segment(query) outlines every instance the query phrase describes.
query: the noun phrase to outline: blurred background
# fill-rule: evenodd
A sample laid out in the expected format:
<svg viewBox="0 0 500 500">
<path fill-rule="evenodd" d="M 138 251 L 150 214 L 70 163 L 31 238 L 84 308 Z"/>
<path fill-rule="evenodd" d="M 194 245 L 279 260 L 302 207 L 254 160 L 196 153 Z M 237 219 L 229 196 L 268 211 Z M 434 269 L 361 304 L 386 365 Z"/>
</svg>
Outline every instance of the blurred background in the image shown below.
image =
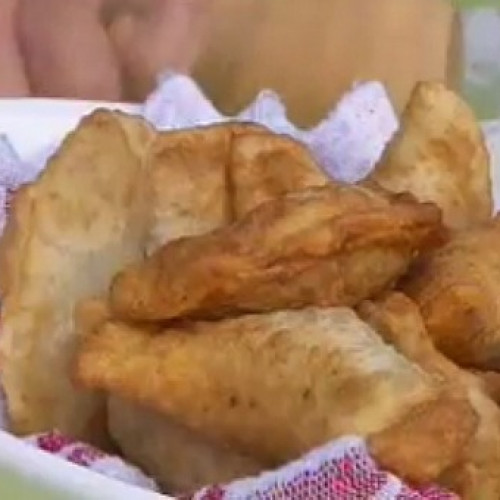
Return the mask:
<svg viewBox="0 0 500 500">
<path fill-rule="evenodd" d="M 483 119 L 500 118 L 500 0 L 457 0 L 458 4 L 462 10 L 465 44 L 465 73 L 464 92 L 471 103 Z"/>
</svg>

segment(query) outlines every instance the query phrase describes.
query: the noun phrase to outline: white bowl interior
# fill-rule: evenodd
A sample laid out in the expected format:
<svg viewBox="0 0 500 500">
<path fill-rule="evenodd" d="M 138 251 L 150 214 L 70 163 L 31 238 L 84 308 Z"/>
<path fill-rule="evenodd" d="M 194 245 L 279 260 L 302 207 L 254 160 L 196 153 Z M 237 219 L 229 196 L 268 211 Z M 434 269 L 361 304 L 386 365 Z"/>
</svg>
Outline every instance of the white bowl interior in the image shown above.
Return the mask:
<svg viewBox="0 0 500 500">
<path fill-rule="evenodd" d="M 27 99 L 0 99 L 0 134 L 7 133 L 10 140 L 23 159 L 27 159 L 49 145 L 60 141 L 70 130 L 74 128 L 82 117 L 98 108 L 115 109 L 134 114 L 140 112 L 140 105 L 94 101 L 84 101 L 56 99 Z"/>
</svg>

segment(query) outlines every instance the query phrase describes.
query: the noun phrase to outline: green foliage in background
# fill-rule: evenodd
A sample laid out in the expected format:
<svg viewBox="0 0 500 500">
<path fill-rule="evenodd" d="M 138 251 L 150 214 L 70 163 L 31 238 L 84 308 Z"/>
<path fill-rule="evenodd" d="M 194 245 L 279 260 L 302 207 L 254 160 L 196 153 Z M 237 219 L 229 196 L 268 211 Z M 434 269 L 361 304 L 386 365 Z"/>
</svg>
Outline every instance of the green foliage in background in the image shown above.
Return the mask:
<svg viewBox="0 0 500 500">
<path fill-rule="evenodd" d="M 465 77 L 462 89 L 466 98 L 474 108 L 479 117 L 486 120 L 491 119 L 498 119 L 500 115 L 500 0 L 454 0 L 461 9 L 463 14 L 465 42 Z"/>
<path fill-rule="evenodd" d="M 455 3 L 462 8 L 468 8 L 489 7 L 500 7 L 500 4 L 498 0 L 455 0 Z"/>
</svg>

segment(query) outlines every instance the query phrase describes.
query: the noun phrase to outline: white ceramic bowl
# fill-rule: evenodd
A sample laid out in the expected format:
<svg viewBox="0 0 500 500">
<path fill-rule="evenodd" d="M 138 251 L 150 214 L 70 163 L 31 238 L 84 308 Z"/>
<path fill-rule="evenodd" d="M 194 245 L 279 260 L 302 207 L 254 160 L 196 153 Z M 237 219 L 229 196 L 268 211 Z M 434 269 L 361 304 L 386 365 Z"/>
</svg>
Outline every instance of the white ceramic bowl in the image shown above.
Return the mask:
<svg viewBox="0 0 500 500">
<path fill-rule="evenodd" d="M 140 109 L 138 105 L 119 103 L 54 99 L 38 99 L 26 98 L 24 99 L 0 99 L 0 134 L 8 132 L 9 137 L 18 152 L 24 157 L 28 157 L 52 143 L 57 142 L 76 126 L 81 117 L 97 108 L 116 109 L 131 113 L 138 113 Z"/>
</svg>

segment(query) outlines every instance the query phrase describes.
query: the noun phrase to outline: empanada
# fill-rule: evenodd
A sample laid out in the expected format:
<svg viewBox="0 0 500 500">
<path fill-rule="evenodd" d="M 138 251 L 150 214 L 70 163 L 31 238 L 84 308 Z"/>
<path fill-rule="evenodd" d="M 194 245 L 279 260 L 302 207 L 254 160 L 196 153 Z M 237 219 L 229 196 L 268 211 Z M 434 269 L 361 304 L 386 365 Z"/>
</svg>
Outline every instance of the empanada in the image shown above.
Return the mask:
<svg viewBox="0 0 500 500">
<path fill-rule="evenodd" d="M 203 234 L 239 219 L 262 202 L 286 193 L 312 186 L 320 186 L 328 183 L 328 178 L 305 147 L 288 137 L 274 134 L 256 125 L 235 123 L 187 130 L 159 133 L 153 145 L 148 159 L 151 176 L 151 203 L 154 219 L 151 240 L 148 244 L 148 251 L 154 250 L 165 242 L 165 234 L 171 240 L 187 235 Z"/>
<path fill-rule="evenodd" d="M 432 201 L 442 209 L 445 223 L 456 230 L 474 226 L 489 219 L 492 214 L 493 207 L 489 156 L 481 128 L 471 109 L 458 95 L 437 82 L 424 82 L 417 85 L 402 116 L 400 130 L 389 144 L 382 158 L 369 178 L 377 182 L 385 188 L 394 192 L 411 192 L 421 201 Z"/>
<path fill-rule="evenodd" d="M 189 323 L 173 328 L 153 332 L 110 321 L 85 339 L 76 362 L 75 377 L 84 387 L 103 390 L 163 415 L 218 446 L 253 459 L 264 468 L 279 465 L 337 437 L 353 434 L 368 438 L 374 456 L 389 469 L 412 481 L 424 484 L 435 479 L 441 472 L 461 459 L 463 450 L 476 429 L 476 416 L 466 399 L 443 391 L 435 379 L 400 355 L 349 309 L 310 309 L 248 316 L 206 323 Z M 138 459 L 146 468 L 153 463 L 168 462 L 168 442 L 148 449 L 134 445 L 135 433 L 128 434 L 122 430 L 138 426 L 119 423 L 120 415 L 113 414 L 111 432 L 132 459 Z M 168 475 L 175 468 L 165 464 L 162 477 L 168 484 L 176 480 Z M 161 426 L 154 425 L 155 443 L 169 438 L 169 433 L 161 436 Z M 414 446 L 425 441 L 426 446 Z"/>
<path fill-rule="evenodd" d="M 399 352 L 441 381 L 441 384 L 458 397 L 466 397 L 474 409 L 479 419 L 479 425 L 472 440 L 464 449 L 463 460 L 442 474 L 438 482 L 460 494 L 461 498 L 468 500 L 497 500 L 500 496 L 500 409 L 488 396 L 479 380 L 444 357 L 433 345 L 423 323 L 418 307 L 409 299 L 402 294 L 391 293 L 379 300 L 371 303 L 364 303 L 359 309 L 362 318 L 372 325 L 386 341 L 395 346 Z M 421 442 L 422 449 L 428 446 Z M 395 448 L 393 453 L 397 454 L 399 450 Z M 405 445 L 409 446 L 409 439 Z"/>
<path fill-rule="evenodd" d="M 117 275 L 111 287 L 110 302 L 114 315 L 119 318 L 146 321 L 167 320 L 179 317 L 217 317 L 243 312 L 271 311 L 287 308 L 295 309 L 310 305 L 325 306 L 353 305 L 384 290 L 402 275 L 419 252 L 441 238 L 443 229 L 440 210 L 432 204 L 421 204 L 408 196 L 392 195 L 362 187 L 332 183 L 327 186 L 300 191 L 262 204 L 237 223 L 204 235 L 173 241 L 161 248 L 145 261 L 132 266 Z"/>
<path fill-rule="evenodd" d="M 445 245 L 426 257 L 412 271 L 410 275 L 401 285 L 401 289 L 416 301 L 420 308 L 428 331 L 435 344 L 441 351 L 460 365 L 481 370 L 495 370 L 500 369 L 500 217 L 477 228 L 457 234 Z"/>
<path fill-rule="evenodd" d="M 68 373 L 80 328 L 73 320 L 74 307 L 81 298 L 105 296 L 112 276 L 127 264 L 139 261 L 150 251 L 174 237 L 197 234 L 219 227 L 232 220 L 233 201 L 240 189 L 246 192 L 246 184 L 237 181 L 229 190 L 228 176 L 233 145 L 239 138 L 263 136 L 267 156 L 286 151 L 296 176 L 291 184 L 282 171 L 269 165 L 270 175 L 262 180 L 273 189 L 262 188 L 257 191 L 269 195 L 328 181 L 319 168 L 302 153 L 302 163 L 295 161 L 296 142 L 285 137 L 275 137 L 263 128 L 252 124 L 231 124 L 174 132 L 156 133 L 143 119 L 107 111 L 98 111 L 85 119 L 67 139 L 39 178 L 16 194 L 0 249 L 0 285 L 2 297 L 2 334 L 0 342 L 2 372 L 13 430 L 21 435 L 56 429 L 71 436 L 101 443 L 106 434 L 103 402 L 95 395 L 76 390 L 70 382 Z M 244 160 L 236 167 L 243 172 L 247 169 Z M 250 164 L 257 152 L 245 155 Z"/>
<path fill-rule="evenodd" d="M 91 393 L 75 389 L 68 376 L 75 349 L 76 334 L 73 323 L 73 307 L 80 298 L 107 292 L 110 278 L 125 265 L 141 258 L 148 229 L 147 221 L 149 197 L 146 189 L 144 160 L 155 133 L 142 119 L 105 111 L 97 111 L 85 119 L 65 141 L 38 180 L 17 192 L 0 248 L 0 283 L 2 298 L 2 334 L 0 338 L 2 381 L 6 393 L 12 429 L 17 433 L 30 434 L 56 428 L 69 435 L 100 442 L 106 432 L 99 397 Z"/>
</svg>

